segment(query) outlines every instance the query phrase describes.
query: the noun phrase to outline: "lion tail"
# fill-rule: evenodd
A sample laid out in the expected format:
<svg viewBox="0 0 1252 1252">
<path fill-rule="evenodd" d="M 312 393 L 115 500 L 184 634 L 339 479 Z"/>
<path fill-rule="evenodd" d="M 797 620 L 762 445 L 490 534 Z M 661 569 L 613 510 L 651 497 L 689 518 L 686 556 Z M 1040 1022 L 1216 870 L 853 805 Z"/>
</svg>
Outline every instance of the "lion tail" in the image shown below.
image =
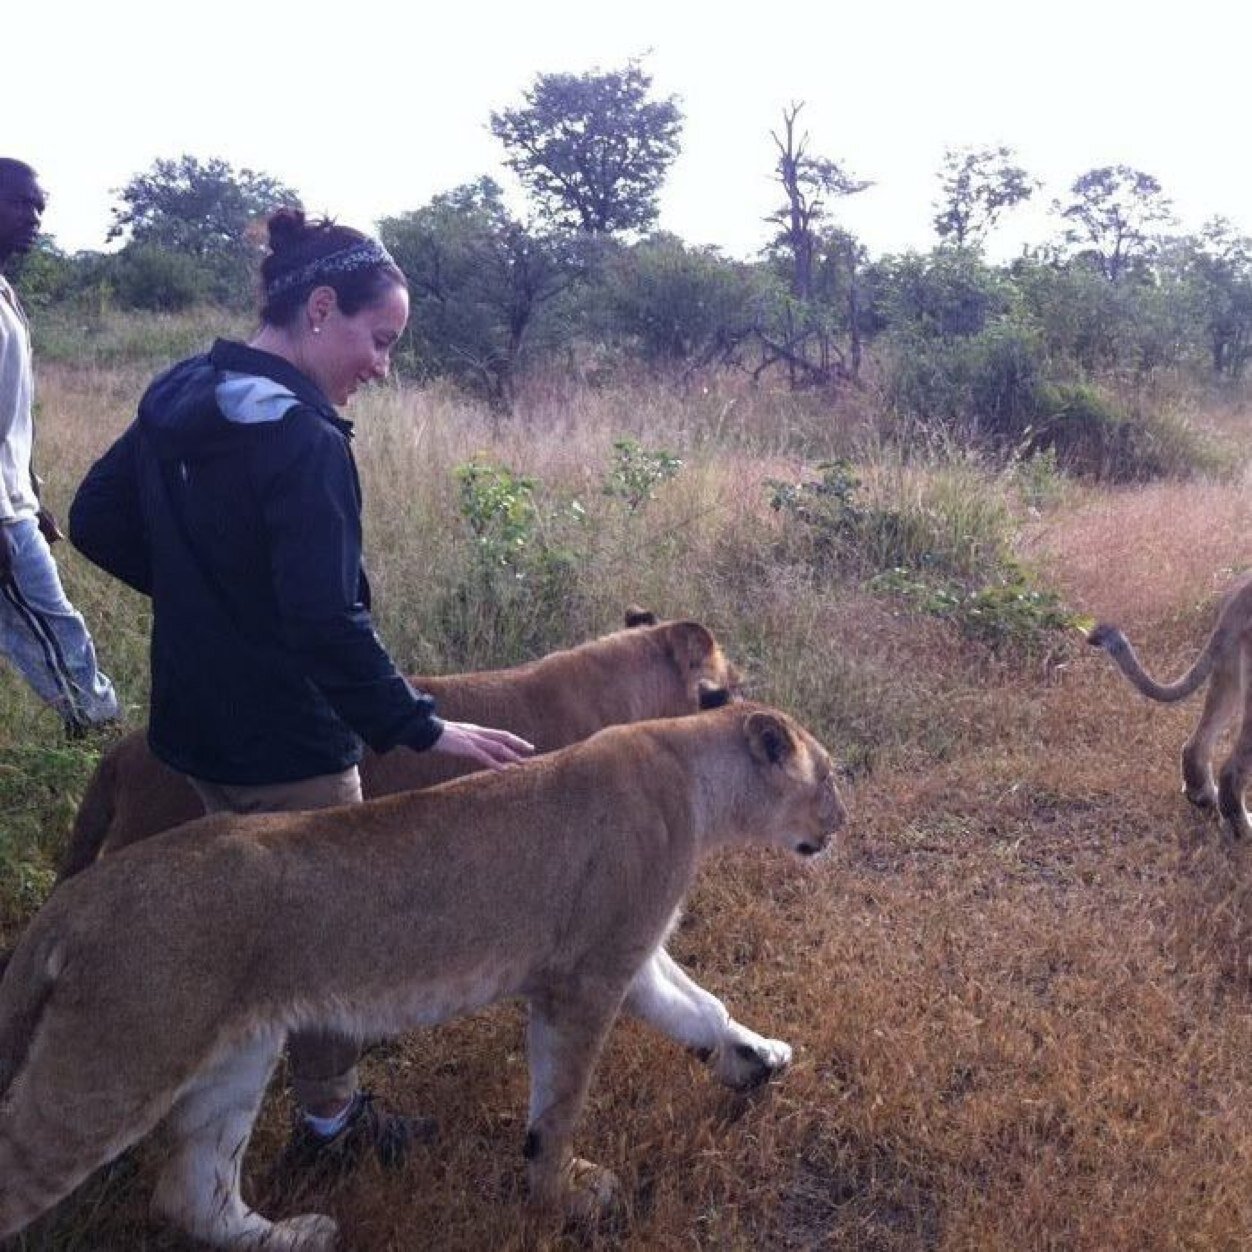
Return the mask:
<svg viewBox="0 0 1252 1252">
<path fill-rule="evenodd" d="M 62 1063 L 35 1045 L 39 1036 L 49 1028 L 49 1002 L 55 998 L 59 979 L 66 966 L 67 943 L 42 926 L 28 932 L 15 951 L 0 984 L 0 1246 L 39 1217 L 73 1189 L 98 1162 L 85 1154 L 79 1141 L 83 1112 L 70 1100 L 66 1106 L 49 1095 L 46 1065 Z M 90 1130 L 90 1113 L 84 1117 Z"/>
<path fill-rule="evenodd" d="M 3 974 L 0 978 L 0 1104 L 24 1065 L 33 1040 L 64 963 L 64 951 L 61 942 L 54 937 L 39 937 L 21 943 L 13 952 L 5 954 Z"/>
<path fill-rule="evenodd" d="M 79 873 L 97 860 L 109 834 L 115 816 L 116 776 L 115 750 L 104 755 L 90 779 L 76 813 L 67 845 L 59 866 L 55 886 Z"/>
<path fill-rule="evenodd" d="M 1210 676 L 1215 666 L 1218 653 L 1218 637 L 1216 632 L 1204 650 L 1189 670 L 1172 683 L 1164 684 L 1152 677 L 1143 666 L 1130 642 L 1120 628 L 1110 624 L 1099 624 L 1088 634 L 1087 642 L 1106 651 L 1128 680 L 1144 695 L 1156 701 L 1170 703 L 1182 700 L 1194 693 Z"/>
</svg>

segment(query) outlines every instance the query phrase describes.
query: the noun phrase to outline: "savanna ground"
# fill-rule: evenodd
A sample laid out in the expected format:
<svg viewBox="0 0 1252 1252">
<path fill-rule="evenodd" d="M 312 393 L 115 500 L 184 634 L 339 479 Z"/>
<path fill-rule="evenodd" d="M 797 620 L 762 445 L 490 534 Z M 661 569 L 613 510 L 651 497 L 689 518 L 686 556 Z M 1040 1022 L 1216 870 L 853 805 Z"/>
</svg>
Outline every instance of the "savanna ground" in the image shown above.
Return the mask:
<svg viewBox="0 0 1252 1252">
<path fill-rule="evenodd" d="M 1075 612 L 1122 623 L 1155 671 L 1171 676 L 1189 662 L 1209 626 L 1213 597 L 1247 561 L 1246 410 L 1215 407 L 1194 419 L 1231 453 L 1230 475 L 1115 489 L 1043 484 L 950 455 L 905 462 L 879 444 L 855 407 L 716 388 L 550 390 L 503 425 L 444 392 L 387 390 L 356 405 L 371 567 L 381 633 L 407 671 L 502 665 L 615 628 L 627 602 L 706 621 L 751 676 L 751 694 L 795 713 L 847 763 L 853 821 L 835 852 L 813 867 L 767 853 L 728 854 L 706 866 L 670 950 L 744 1022 L 795 1045 L 795 1064 L 782 1080 L 746 1097 L 719 1088 L 695 1059 L 629 1021 L 616 1027 L 593 1086 L 577 1149 L 623 1177 L 625 1209 L 596 1230 L 559 1231 L 525 1213 L 521 1152 L 527 1084 L 520 1009 L 508 1006 L 382 1046 L 366 1061 L 367 1081 L 392 1104 L 437 1115 L 443 1138 L 394 1177 L 368 1168 L 316 1206 L 337 1216 L 351 1249 L 483 1248 L 1236 1249 L 1252 1243 L 1252 856 L 1181 799 L 1176 756 L 1199 705 L 1164 708 L 1140 699 L 1072 629 L 1042 646 L 997 651 L 821 562 L 793 516 L 770 508 L 766 480 L 802 480 L 822 457 L 851 455 L 870 490 L 941 511 L 956 528 L 999 527 L 1021 560 Z M 0 843 L 4 932 L 11 937 L 39 902 L 94 754 L 61 743 L 57 725 L 7 673 L 0 673 Z M 62 510 L 87 464 L 122 427 L 164 346 L 138 353 L 88 345 L 42 369 L 42 459 L 52 505 Z M 16 1245 L 25 1249 L 177 1249 L 186 1242 L 144 1216 L 159 1143 L 153 1142 L 80 1192 Z M 145 697 L 146 608 L 61 545 L 61 568 L 138 725 Z M 486 572 L 472 542 L 455 470 L 476 457 L 535 478 L 545 507 L 518 523 L 526 554 Z M 616 439 L 681 455 L 682 470 L 637 498 L 603 491 Z M 288 1129 L 289 1106 L 276 1081 L 254 1138 L 248 1172 L 255 1197 Z M 274 1196 L 268 1212 L 295 1211 L 291 1197 Z"/>
</svg>

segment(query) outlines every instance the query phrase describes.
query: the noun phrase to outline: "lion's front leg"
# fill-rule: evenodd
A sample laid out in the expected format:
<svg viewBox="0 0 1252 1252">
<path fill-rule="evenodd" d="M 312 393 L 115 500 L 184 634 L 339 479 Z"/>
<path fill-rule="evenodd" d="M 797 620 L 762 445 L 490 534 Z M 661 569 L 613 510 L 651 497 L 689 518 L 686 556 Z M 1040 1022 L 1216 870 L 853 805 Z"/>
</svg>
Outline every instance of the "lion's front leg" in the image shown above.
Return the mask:
<svg viewBox="0 0 1252 1252">
<path fill-rule="evenodd" d="M 559 993 L 531 999 L 527 1041 L 531 1084 L 528 1128 L 524 1152 L 528 1162 L 528 1179 L 532 1201 L 544 1208 L 558 1210 L 580 1219 L 592 1218 L 609 1206 L 619 1186 L 616 1177 L 607 1169 L 572 1155 L 573 1131 L 584 1104 L 591 1077 L 605 1039 L 621 1003 L 623 989 L 595 981 L 571 979 Z"/>
<path fill-rule="evenodd" d="M 632 980 L 625 1004 L 626 1010 L 707 1059 L 716 1076 L 726 1085 L 740 1090 L 755 1087 L 780 1073 L 791 1061 L 792 1049 L 785 1042 L 764 1037 L 732 1019 L 724 1004 L 692 979 L 662 947 L 657 949 Z"/>
</svg>

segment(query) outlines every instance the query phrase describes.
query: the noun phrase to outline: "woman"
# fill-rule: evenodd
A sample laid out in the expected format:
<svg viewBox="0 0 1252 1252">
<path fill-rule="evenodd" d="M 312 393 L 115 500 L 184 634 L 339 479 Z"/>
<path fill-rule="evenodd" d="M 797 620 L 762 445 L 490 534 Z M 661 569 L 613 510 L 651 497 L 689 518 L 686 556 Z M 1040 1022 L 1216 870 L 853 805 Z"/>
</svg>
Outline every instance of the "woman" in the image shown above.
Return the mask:
<svg viewBox="0 0 1252 1252">
<path fill-rule="evenodd" d="M 352 428 L 336 411 L 365 383 L 385 377 L 408 315 L 407 280 L 380 244 L 355 230 L 284 208 L 270 218 L 259 328 L 247 344 L 218 340 L 208 353 L 179 363 L 151 383 L 134 423 L 89 472 L 70 507 L 70 538 L 89 559 L 152 599 L 150 746 L 156 756 L 188 777 L 210 811 L 260 812 L 319 808 L 362 800 L 357 767 L 364 739 L 378 753 L 397 747 L 453 753 L 499 769 L 532 752 L 531 745 L 507 732 L 438 719 L 432 698 L 414 690 L 398 672 L 374 631 L 361 555 L 361 493 L 351 448 Z M 396 1164 L 415 1137 L 428 1137 L 430 1124 L 381 1112 L 356 1085 L 357 1044 L 325 1034 L 300 1034 L 289 1041 L 293 1089 L 303 1113 L 285 1157 L 291 1165 L 350 1167 L 370 1145 L 386 1164 Z"/>
</svg>

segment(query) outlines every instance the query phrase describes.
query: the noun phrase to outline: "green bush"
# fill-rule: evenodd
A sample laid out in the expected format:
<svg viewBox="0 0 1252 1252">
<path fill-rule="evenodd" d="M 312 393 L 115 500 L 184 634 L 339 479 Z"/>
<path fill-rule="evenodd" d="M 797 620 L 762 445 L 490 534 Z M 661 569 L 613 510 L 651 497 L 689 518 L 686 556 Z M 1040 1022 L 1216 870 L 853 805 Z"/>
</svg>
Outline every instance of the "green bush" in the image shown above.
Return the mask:
<svg viewBox="0 0 1252 1252">
<path fill-rule="evenodd" d="M 73 746 L 14 744 L 0 750 L 0 877 L 0 917 L 26 917 L 36 909 L 51 888 L 63 840 L 68 831 L 79 795 L 98 759 L 97 752 Z"/>
<path fill-rule="evenodd" d="M 579 541 L 584 512 L 579 500 L 551 500 L 541 494 L 536 480 L 489 461 L 474 459 L 455 469 L 459 489 L 458 508 L 470 536 L 471 554 L 462 578 L 443 595 L 437 611 L 439 633 L 451 664 L 468 668 L 485 655 L 500 664 L 512 664 L 549 650 L 561 640 L 577 592 L 579 571 L 587 558 L 586 544 Z"/>
<path fill-rule="evenodd" d="M 682 468 L 683 460 L 663 449 L 646 449 L 634 438 L 622 438 L 613 443 L 615 456 L 604 486 L 605 494 L 622 500 L 630 511 L 635 511 L 644 503 L 653 498 L 656 488 L 675 477 Z"/>
<path fill-rule="evenodd" d="M 769 482 L 772 507 L 799 522 L 808 540 L 808 554 L 817 572 L 852 572 L 864 578 L 869 591 L 903 599 L 914 609 L 952 621 L 968 636 L 998 652 L 1025 656 L 1056 651 L 1078 622 L 1052 592 L 1034 587 L 1011 555 L 1012 517 L 986 482 L 979 487 L 958 472 L 932 474 L 923 491 L 897 491 L 894 501 L 863 499 L 862 482 L 847 460 L 822 464 L 822 479 L 798 483 Z"/>
<path fill-rule="evenodd" d="M 942 247 L 925 254 L 913 252 L 882 258 L 867 267 L 863 285 L 863 316 L 869 329 L 880 332 L 886 330 L 905 339 L 917 338 L 941 342 L 977 335 L 1005 314 L 1011 305 L 1012 293 L 1002 274 L 988 265 L 972 250 Z"/>
<path fill-rule="evenodd" d="M 919 611 L 951 621 L 968 637 L 982 643 L 996 653 L 1032 656 L 1064 650 L 1087 624 L 1086 620 L 1064 606 L 1055 592 L 1033 586 L 1023 570 L 1010 563 L 994 581 L 970 590 L 953 580 L 918 577 L 914 572 L 899 567 L 875 576 L 868 585 L 873 592 L 899 597 Z"/>
<path fill-rule="evenodd" d="M 1022 444 L 1027 451 L 1052 451 L 1058 466 L 1068 473 L 1110 482 L 1145 481 L 1166 477 L 1183 477 L 1197 473 L 1224 473 L 1228 463 L 1217 447 L 1184 421 L 1162 413 L 1131 418 L 1121 413 L 1091 384 L 1047 386 L 1041 390 L 1039 416 Z"/>
<path fill-rule="evenodd" d="M 157 312 L 178 312 L 188 309 L 209 295 L 210 277 L 203 265 L 190 255 L 154 245 L 131 245 L 118 254 L 112 269 L 112 278 L 117 301 L 122 307 Z"/>
<path fill-rule="evenodd" d="M 955 469 L 916 477 L 907 485 L 889 469 L 881 470 L 871 490 L 867 489 L 850 461 L 843 459 L 819 464 L 821 479 L 797 482 L 767 481 L 771 507 L 800 523 L 808 559 L 818 567 L 867 577 L 898 566 L 969 578 L 1000 567 L 1009 550 L 1011 521 L 999 496 L 969 482 L 969 474 Z"/>
<path fill-rule="evenodd" d="M 1053 380 L 1040 337 L 1017 323 L 1003 322 L 965 339 L 941 341 L 916 337 L 894 339 L 887 352 L 886 399 L 896 417 L 895 436 L 903 442 L 915 440 L 919 431 L 942 430 L 963 446 L 979 448 L 1005 460 L 1049 452 L 1062 472 L 1099 480 L 1138 481 L 1220 470 L 1221 458 L 1186 424 L 1161 413 L 1126 414 L 1094 383 Z"/>
<path fill-rule="evenodd" d="M 178 313 L 156 313 L 110 309 L 106 300 L 104 307 L 88 311 L 66 303 L 38 310 L 31 317 L 37 359 L 81 365 L 133 367 L 137 373 L 152 373 L 188 355 L 205 350 L 216 337 L 246 337 L 249 324 L 236 313 L 201 304 Z"/>
<path fill-rule="evenodd" d="M 757 305 L 767 284 L 766 277 L 743 264 L 729 260 L 712 248 L 691 248 L 672 235 L 658 234 L 630 248 L 611 253 L 587 306 L 593 326 L 606 341 L 624 337 L 634 342 L 640 355 L 649 365 L 682 364 L 713 356 L 740 336 L 754 322 Z"/>
</svg>

